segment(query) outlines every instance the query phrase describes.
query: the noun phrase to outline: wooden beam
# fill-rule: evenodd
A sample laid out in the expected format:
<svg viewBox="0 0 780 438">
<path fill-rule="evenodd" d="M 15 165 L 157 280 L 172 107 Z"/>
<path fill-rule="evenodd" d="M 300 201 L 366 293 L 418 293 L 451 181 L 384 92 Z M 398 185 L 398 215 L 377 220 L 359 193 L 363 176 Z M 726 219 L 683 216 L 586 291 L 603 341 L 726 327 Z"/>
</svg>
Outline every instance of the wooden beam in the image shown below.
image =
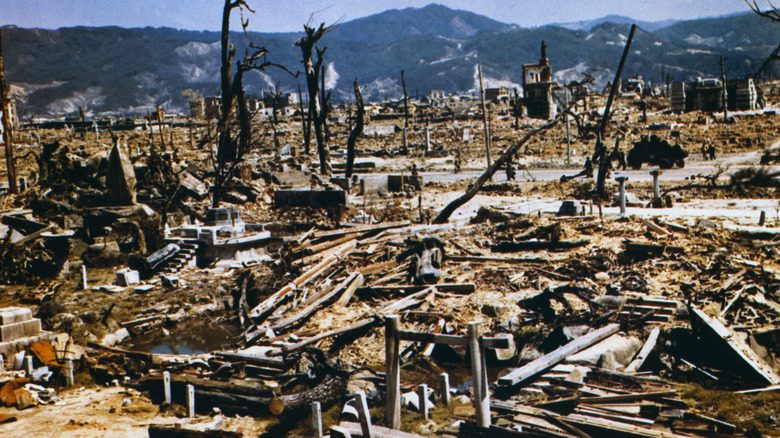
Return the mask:
<svg viewBox="0 0 780 438">
<path fill-rule="evenodd" d="M 546 371 L 564 360 L 569 356 L 577 353 L 601 341 L 618 332 L 620 328 L 620 324 L 609 324 L 609 325 L 593 331 L 572 341 L 557 349 L 527 364 L 522 367 L 513 369 L 510 373 L 498 379 L 497 384 L 501 386 L 516 386 L 524 383 L 535 376 Z"/>
<path fill-rule="evenodd" d="M 626 367 L 625 371 L 630 373 L 635 372 L 642 366 L 649 355 L 655 347 L 658 338 L 660 333 L 660 329 L 656 326 L 651 332 L 643 346 L 632 362 Z"/>
<path fill-rule="evenodd" d="M 397 222 L 392 222 L 369 225 L 362 225 L 335 230 L 314 232 L 314 238 L 329 238 L 341 236 L 347 234 L 356 233 L 365 234 L 371 232 L 403 227 L 411 225 L 410 221 L 401 221 Z"/>
</svg>

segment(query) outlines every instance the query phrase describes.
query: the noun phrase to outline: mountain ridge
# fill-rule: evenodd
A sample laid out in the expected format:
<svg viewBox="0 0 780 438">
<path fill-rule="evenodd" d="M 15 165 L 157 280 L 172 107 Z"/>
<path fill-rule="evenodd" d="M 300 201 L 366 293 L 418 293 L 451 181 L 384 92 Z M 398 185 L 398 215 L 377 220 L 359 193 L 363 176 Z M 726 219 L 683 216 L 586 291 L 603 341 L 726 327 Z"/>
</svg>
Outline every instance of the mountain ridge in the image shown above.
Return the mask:
<svg viewBox="0 0 780 438">
<path fill-rule="evenodd" d="M 606 21 L 578 31 L 552 24 L 531 29 L 504 23 L 466 11 L 454 10 L 438 4 L 419 8 L 396 9 L 340 24 L 321 41 L 327 48 L 328 82 L 336 99 L 350 99 L 352 79 L 359 79 L 368 100 L 400 96 L 399 71 L 404 69 L 411 94 L 425 94 L 434 88 L 450 92 L 467 92 L 476 88 L 476 63 L 482 64 L 488 86 L 519 86 L 522 64 L 538 60 L 540 40 L 547 40 L 556 78 L 562 81 L 579 80 L 585 72 L 597 77 L 599 87 L 610 80 L 628 34 L 628 24 Z M 50 115 L 75 114 L 79 107 L 95 113 L 115 110 L 124 113 L 143 113 L 157 105 L 186 113 L 188 103 L 181 92 L 188 88 L 206 96 L 218 94 L 219 32 L 166 28 L 74 27 L 51 30 L 5 26 L 4 37 L 8 73 L 22 115 Z M 626 68 L 626 76 L 640 74 L 653 81 L 660 81 L 661 69 L 677 80 L 718 74 L 720 55 L 728 56 L 727 76 L 740 77 L 753 73 L 776 46 L 779 27 L 750 13 L 678 22 L 652 32 L 640 26 Z M 231 38 L 240 54 L 251 40 L 269 50 L 269 60 L 300 71 L 300 50 L 293 45 L 302 33 L 232 32 Z M 284 90 L 296 91 L 298 79 L 274 69 L 247 76 L 247 93 L 258 95 L 277 84 Z"/>
</svg>

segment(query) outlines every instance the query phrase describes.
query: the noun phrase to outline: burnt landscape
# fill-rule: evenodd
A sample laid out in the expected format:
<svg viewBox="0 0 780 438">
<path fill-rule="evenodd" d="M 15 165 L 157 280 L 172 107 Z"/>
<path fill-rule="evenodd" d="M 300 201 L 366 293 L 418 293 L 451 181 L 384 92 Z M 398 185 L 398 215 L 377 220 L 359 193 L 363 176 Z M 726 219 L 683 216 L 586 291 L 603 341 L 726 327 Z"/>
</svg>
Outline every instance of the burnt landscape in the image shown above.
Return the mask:
<svg viewBox="0 0 780 438">
<path fill-rule="evenodd" d="M 618 18 L 526 28 L 438 5 L 396 10 L 345 22 L 321 23 L 313 18 L 296 33 L 254 33 L 246 20 L 263 20 L 251 0 L 226 0 L 214 20 L 223 32 L 78 27 L 53 30 L 0 27 L 0 78 L 3 152 L 0 161 L 0 431 L 3 436 L 296 437 L 614 437 L 780 436 L 780 79 L 780 11 L 769 3 L 749 2 L 734 16 L 654 23 Z"/>
</svg>

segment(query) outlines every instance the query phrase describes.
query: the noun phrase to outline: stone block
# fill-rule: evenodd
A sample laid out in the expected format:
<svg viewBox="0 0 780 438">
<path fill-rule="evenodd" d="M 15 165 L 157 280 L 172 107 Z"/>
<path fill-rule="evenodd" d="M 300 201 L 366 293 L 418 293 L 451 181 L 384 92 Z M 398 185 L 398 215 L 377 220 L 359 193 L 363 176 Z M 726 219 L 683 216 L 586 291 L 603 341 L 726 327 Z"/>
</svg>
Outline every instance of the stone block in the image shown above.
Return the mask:
<svg viewBox="0 0 780 438">
<path fill-rule="evenodd" d="M 35 318 L 30 320 L 6 325 L 0 326 L 0 342 L 6 342 L 27 337 L 30 337 L 39 335 L 41 330 L 41 324 L 40 319 Z"/>
<path fill-rule="evenodd" d="M 140 276 L 139 271 L 134 270 L 130 269 L 123 269 L 116 272 L 116 281 L 118 285 L 125 287 L 136 284 L 140 283 Z"/>
<path fill-rule="evenodd" d="M 29 308 L 13 307 L 7 307 L 5 308 L 0 308 L 0 325 L 5 325 L 31 320 L 32 318 L 32 312 Z"/>
</svg>

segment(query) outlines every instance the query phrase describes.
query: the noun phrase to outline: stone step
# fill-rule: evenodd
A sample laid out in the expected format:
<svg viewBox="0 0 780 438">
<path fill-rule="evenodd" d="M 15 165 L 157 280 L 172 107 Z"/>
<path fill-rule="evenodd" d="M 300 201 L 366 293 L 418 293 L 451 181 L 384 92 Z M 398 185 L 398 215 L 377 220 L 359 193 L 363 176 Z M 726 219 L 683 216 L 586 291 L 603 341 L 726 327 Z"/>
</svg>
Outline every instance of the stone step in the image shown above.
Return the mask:
<svg viewBox="0 0 780 438">
<path fill-rule="evenodd" d="M 29 308 L 15 307 L 6 307 L 4 308 L 0 308 L 0 325 L 6 325 L 26 321 L 32 320 L 32 312 Z"/>
<path fill-rule="evenodd" d="M 6 342 L 27 337 L 30 337 L 39 335 L 41 331 L 41 324 L 40 319 L 35 318 L 30 320 L 6 325 L 0 326 L 0 342 Z"/>
</svg>

